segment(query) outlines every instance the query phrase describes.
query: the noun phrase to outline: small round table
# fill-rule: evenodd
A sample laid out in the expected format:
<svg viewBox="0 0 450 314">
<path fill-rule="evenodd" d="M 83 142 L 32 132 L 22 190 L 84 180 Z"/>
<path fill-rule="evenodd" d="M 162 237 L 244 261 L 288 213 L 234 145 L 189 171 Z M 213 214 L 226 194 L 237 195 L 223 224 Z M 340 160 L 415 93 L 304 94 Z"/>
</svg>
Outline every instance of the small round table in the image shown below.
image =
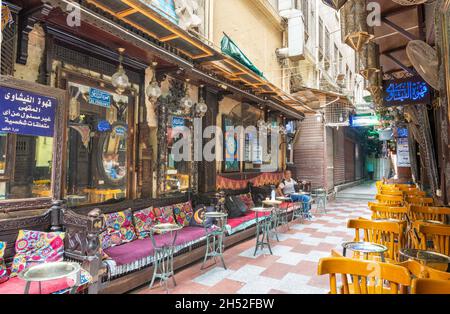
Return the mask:
<svg viewBox="0 0 450 314">
<path fill-rule="evenodd" d="M 256 243 L 254 255 L 255 257 L 259 246 L 262 250 L 266 246 L 268 247 L 271 255 L 273 255 L 270 244 L 270 239 L 269 235 L 270 235 L 271 220 L 269 216 L 262 217 L 260 220 L 258 214 L 261 213 L 263 214 L 272 213 L 272 209 L 270 208 L 259 207 L 251 208 L 251 210 L 255 212 L 256 222 Z"/>
<path fill-rule="evenodd" d="M 150 235 L 154 250 L 154 270 L 152 279 L 149 288 L 151 289 L 156 278 L 160 278 L 160 282 L 161 286 L 164 283 L 167 293 L 169 292 L 168 285 L 168 281 L 171 277 L 175 287 L 176 283 L 174 275 L 173 263 L 175 247 L 177 235 L 177 231 L 181 230 L 183 227 L 177 224 L 166 223 L 158 224 L 152 227 L 151 230 Z M 158 247 L 154 237 L 154 233 L 163 234 L 170 233 L 170 239 L 167 243 L 163 243 L 162 246 Z"/>
<path fill-rule="evenodd" d="M 37 282 L 39 285 L 39 292 L 41 295 L 42 291 L 41 283 L 44 282 L 49 281 L 76 276 L 75 284 L 72 288 L 70 293 L 72 294 L 76 293 L 81 281 L 81 268 L 79 264 L 70 262 L 51 262 L 34 265 L 28 268 L 18 274 L 18 277 L 26 281 L 25 289 L 24 293 L 29 295 L 30 286 L 32 282 Z"/>
<path fill-rule="evenodd" d="M 208 258 L 211 257 L 213 258 L 216 264 L 216 257 L 220 257 L 222 264 L 224 269 L 227 269 L 224 260 L 223 256 L 224 246 L 223 240 L 225 233 L 225 226 L 226 228 L 228 214 L 223 212 L 206 212 L 204 215 L 204 225 L 206 236 L 207 243 L 206 244 L 206 251 L 203 263 L 200 269 L 204 269 L 205 264 Z M 216 219 L 216 228 L 209 227 L 205 224 L 208 218 Z"/>
<path fill-rule="evenodd" d="M 450 262 L 450 257 L 436 252 L 416 249 L 404 248 L 405 249 L 400 249 L 399 253 L 403 260 L 407 260 L 410 259 L 415 260 L 426 266 L 442 271 L 446 271 Z"/>
<path fill-rule="evenodd" d="M 366 242 L 358 242 L 353 241 L 349 242 L 345 242 L 342 244 L 343 250 L 343 254 L 344 258 L 346 255 L 346 251 L 349 250 L 356 252 L 363 253 L 365 259 L 368 259 L 368 255 L 371 254 L 380 254 L 381 260 L 382 262 L 386 262 L 385 261 L 384 253 L 389 249 L 386 246 L 374 243 Z"/>
<path fill-rule="evenodd" d="M 279 200 L 275 200 L 267 199 L 262 201 L 263 206 L 268 206 L 273 208 L 274 213 L 272 217 L 273 228 L 277 241 L 279 241 L 277 228 L 282 225 L 286 223 L 287 223 L 287 211 L 286 209 L 282 210 L 279 206 L 283 203 Z"/>
</svg>

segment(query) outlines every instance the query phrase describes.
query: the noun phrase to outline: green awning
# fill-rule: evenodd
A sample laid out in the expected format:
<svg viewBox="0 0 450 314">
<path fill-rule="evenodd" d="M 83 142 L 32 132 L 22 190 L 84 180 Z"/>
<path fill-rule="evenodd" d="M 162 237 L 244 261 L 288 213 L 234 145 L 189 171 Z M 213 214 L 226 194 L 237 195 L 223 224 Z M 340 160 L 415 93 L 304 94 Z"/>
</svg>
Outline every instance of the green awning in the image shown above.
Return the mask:
<svg viewBox="0 0 450 314">
<path fill-rule="evenodd" d="M 258 75 L 262 77 L 264 77 L 262 72 L 252 63 L 238 47 L 227 35 L 224 35 L 224 36 L 221 42 L 221 49 L 223 53 L 231 57 L 254 72 Z"/>
</svg>

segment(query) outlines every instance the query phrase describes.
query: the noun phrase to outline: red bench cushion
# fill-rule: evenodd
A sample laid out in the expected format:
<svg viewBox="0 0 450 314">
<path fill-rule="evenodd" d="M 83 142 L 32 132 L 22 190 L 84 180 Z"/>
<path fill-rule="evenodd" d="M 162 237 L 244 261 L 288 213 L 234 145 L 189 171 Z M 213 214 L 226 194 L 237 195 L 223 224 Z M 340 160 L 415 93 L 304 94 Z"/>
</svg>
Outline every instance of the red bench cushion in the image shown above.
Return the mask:
<svg viewBox="0 0 450 314">
<path fill-rule="evenodd" d="M 45 282 L 42 282 L 41 286 L 42 288 L 42 294 L 64 293 L 69 291 L 74 284 L 74 279 L 66 278 Z M 26 282 L 18 277 L 14 277 L 0 285 L 0 294 L 24 294 Z M 92 279 L 88 272 L 82 269 L 81 278 L 81 283 L 78 291 L 85 289 L 88 284 L 92 281 Z M 31 283 L 29 293 L 32 294 L 39 294 L 39 283 Z"/>
<path fill-rule="evenodd" d="M 105 251 L 108 256 L 115 261 L 117 265 L 125 265 L 152 255 L 154 251 L 151 239 L 147 238 L 142 240 L 136 240 L 122 245 L 109 248 Z M 198 227 L 185 227 L 178 232 L 175 245 L 178 246 L 197 240 L 205 236 L 205 229 Z M 170 234 L 164 234 L 160 235 L 154 235 L 157 247 L 164 245 L 169 244 L 172 238 L 171 238 Z"/>
<path fill-rule="evenodd" d="M 243 216 L 234 218 L 229 218 L 227 224 L 233 229 L 244 223 L 252 220 L 256 218 L 255 213 L 256 212 L 250 211 Z M 258 216 L 261 217 L 264 215 L 258 212 Z M 264 216 L 270 215 L 270 213 L 265 213 Z"/>
</svg>

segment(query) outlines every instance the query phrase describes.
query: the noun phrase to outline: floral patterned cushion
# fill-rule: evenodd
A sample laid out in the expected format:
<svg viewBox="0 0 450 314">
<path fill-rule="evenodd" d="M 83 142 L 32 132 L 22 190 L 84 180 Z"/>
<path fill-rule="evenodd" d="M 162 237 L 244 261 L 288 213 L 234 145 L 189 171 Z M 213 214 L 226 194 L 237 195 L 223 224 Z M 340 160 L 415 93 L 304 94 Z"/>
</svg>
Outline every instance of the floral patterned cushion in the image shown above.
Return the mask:
<svg viewBox="0 0 450 314">
<path fill-rule="evenodd" d="M 151 228 L 155 223 L 156 218 L 154 213 L 153 210 L 153 206 L 148 208 L 137 211 L 133 213 L 133 220 L 136 233 L 139 239 L 143 239 L 149 236 L 148 232 L 152 229 Z"/>
<path fill-rule="evenodd" d="M 1 242 L 0 240 L 0 284 L 8 280 L 9 278 L 8 272 L 3 258 L 6 247 L 7 242 Z"/>
<path fill-rule="evenodd" d="M 164 223 L 173 223 L 175 222 L 173 214 L 173 206 L 164 206 L 166 207 L 155 208 L 154 207 L 153 212 L 156 218 L 156 222 L 159 224 Z"/>
<path fill-rule="evenodd" d="M 26 268 L 34 264 L 49 262 L 63 261 L 65 232 L 53 232 L 47 233 L 38 231 L 20 230 L 15 245 L 15 254 L 11 268 L 11 272 L 10 277 L 14 277 Z"/>
<path fill-rule="evenodd" d="M 173 213 L 177 223 L 182 226 L 189 226 L 191 220 L 193 216 L 193 210 L 191 201 L 188 201 L 188 202 L 177 204 L 173 206 Z"/>
<path fill-rule="evenodd" d="M 102 244 L 102 248 L 104 249 L 133 241 L 137 238 L 133 224 L 133 217 L 132 213 L 130 209 L 124 211 L 106 214 L 103 215 L 105 223 L 106 229 L 100 236 Z"/>
<path fill-rule="evenodd" d="M 247 210 L 249 210 L 254 207 L 255 207 L 255 205 L 253 201 L 251 193 L 246 193 L 248 194 L 243 194 L 239 195 L 240 198 L 247 208 Z"/>
</svg>

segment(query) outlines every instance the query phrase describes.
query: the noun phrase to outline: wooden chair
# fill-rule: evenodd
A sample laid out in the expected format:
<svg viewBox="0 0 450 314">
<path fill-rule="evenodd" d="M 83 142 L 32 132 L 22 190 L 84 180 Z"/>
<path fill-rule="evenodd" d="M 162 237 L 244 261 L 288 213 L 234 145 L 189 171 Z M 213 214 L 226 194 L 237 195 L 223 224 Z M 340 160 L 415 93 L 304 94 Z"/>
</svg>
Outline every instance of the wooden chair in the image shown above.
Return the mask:
<svg viewBox="0 0 450 314">
<path fill-rule="evenodd" d="M 411 197 L 415 197 L 422 198 L 426 197 L 426 192 L 422 191 L 418 189 L 405 189 L 407 190 L 402 190 L 403 193 L 406 198 Z"/>
<path fill-rule="evenodd" d="M 405 293 L 407 287 L 411 286 L 411 279 L 408 270 L 404 267 L 392 264 L 352 259 L 341 257 L 329 257 L 320 259 L 318 267 L 318 275 L 324 275 L 328 274 L 330 277 L 330 294 L 338 294 L 338 289 L 341 294 L 394 294 Z M 337 279 L 337 274 L 341 275 L 341 281 L 342 287 L 338 288 Z M 389 286 L 384 285 L 386 280 Z M 351 277 L 352 284 L 349 282 Z"/>
<path fill-rule="evenodd" d="M 403 204 L 403 196 L 395 196 L 389 195 L 377 194 L 376 197 L 376 199 L 379 203 L 384 204 L 396 206 L 402 206 Z"/>
<path fill-rule="evenodd" d="M 450 208 L 446 207 L 436 207 L 416 205 L 410 205 L 409 208 L 409 217 L 411 221 L 424 220 L 430 220 L 439 221 L 444 223 L 448 223 L 448 215 L 450 215 Z"/>
<path fill-rule="evenodd" d="M 369 202 L 369 209 L 371 210 L 372 214 L 372 219 L 390 219 L 388 218 L 395 219 L 405 221 L 407 220 L 408 208 L 406 207 L 390 206 L 385 204 L 381 204 Z"/>
<path fill-rule="evenodd" d="M 412 288 L 411 290 L 412 294 L 450 294 L 450 281 L 448 280 L 423 279 L 417 278 L 419 279 L 414 279 L 412 282 Z"/>
<path fill-rule="evenodd" d="M 450 226 L 445 226 L 435 225 L 423 223 L 418 226 L 419 235 L 421 239 L 420 242 L 421 249 L 426 250 L 431 250 L 445 255 L 450 256 Z M 432 241 L 432 246 L 430 249 L 427 245 L 429 240 Z"/>
<path fill-rule="evenodd" d="M 382 189 L 381 194 L 384 195 L 399 196 L 403 197 L 404 195 L 402 191 L 396 190 L 388 190 Z"/>
<path fill-rule="evenodd" d="M 395 222 L 377 221 L 358 219 L 350 219 L 347 224 L 348 229 L 349 228 L 355 229 L 355 237 L 354 241 L 362 241 L 380 244 L 385 246 L 389 249 L 385 254 L 385 258 L 388 260 L 399 262 L 399 249 L 403 247 L 404 239 L 404 231 L 406 228 L 406 222 L 399 223 Z M 362 240 L 360 233 L 361 229 L 363 232 Z M 358 254 L 354 255 L 358 257 Z"/>
<path fill-rule="evenodd" d="M 395 184 L 395 187 L 401 189 L 406 189 L 417 188 L 416 185 L 412 184 Z"/>
<path fill-rule="evenodd" d="M 450 280 L 450 273 L 448 272 L 437 270 L 435 269 L 422 264 L 420 262 L 413 260 L 409 260 L 401 263 L 396 264 L 398 265 L 407 268 L 410 273 L 416 278 L 428 279 L 445 280 Z"/>
<path fill-rule="evenodd" d="M 408 196 L 405 199 L 407 203 L 411 205 L 428 206 L 432 206 L 434 202 L 433 198 L 424 197 Z"/>
</svg>

